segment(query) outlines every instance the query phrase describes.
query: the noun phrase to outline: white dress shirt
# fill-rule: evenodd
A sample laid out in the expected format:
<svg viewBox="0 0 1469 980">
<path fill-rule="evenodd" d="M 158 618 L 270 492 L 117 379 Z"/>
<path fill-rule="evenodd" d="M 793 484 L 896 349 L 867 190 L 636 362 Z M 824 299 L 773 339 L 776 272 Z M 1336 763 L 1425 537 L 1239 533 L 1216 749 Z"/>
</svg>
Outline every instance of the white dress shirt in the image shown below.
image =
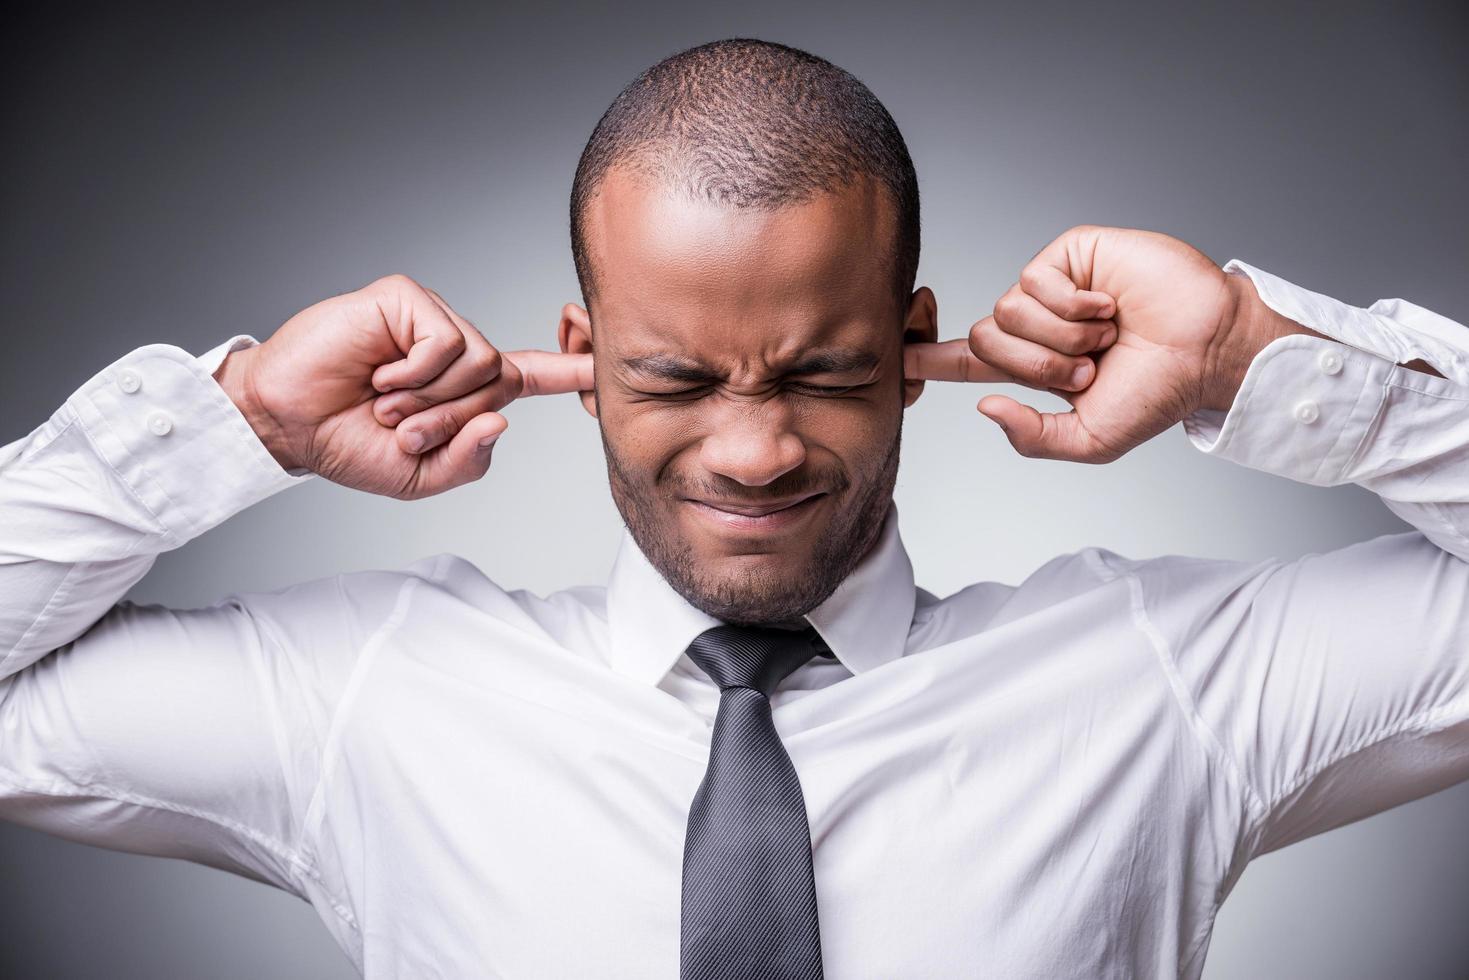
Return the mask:
<svg viewBox="0 0 1469 980">
<path fill-rule="evenodd" d="M 1274 309 L 1332 338 L 1285 336 L 1258 353 L 1229 412 L 1201 411 L 1183 423 L 1198 450 L 1302 482 L 1366 486 L 1416 529 L 1293 560 L 1132 559 L 1094 547 L 1052 559 L 1017 586 L 982 581 L 943 599 L 917 587 L 892 509 L 875 550 L 809 618 L 835 654 L 800 667 L 772 696 L 774 719 L 801 779 L 811 827 L 824 963 L 829 978 L 1144 978 L 1200 975 L 1216 911 L 1252 857 L 1469 778 L 1469 330 L 1402 300 L 1356 309 L 1236 262 Z M 353 572 L 187 610 L 117 601 L 154 561 L 256 502 L 312 476 L 279 468 L 210 374 L 229 351 L 257 342 L 242 334 L 197 359 L 174 345 L 144 345 L 95 374 L 45 423 L 0 452 L 0 817 L 95 845 L 196 860 L 264 881 L 307 899 L 366 977 L 650 978 L 678 976 L 681 856 L 688 808 L 704 772 L 719 692 L 683 651 L 713 620 L 678 597 L 625 534 L 607 585 L 537 595 L 496 584 L 468 561 L 446 552 L 395 571 Z M 1434 365 L 1442 379 L 1396 365 L 1416 357 Z"/>
</svg>

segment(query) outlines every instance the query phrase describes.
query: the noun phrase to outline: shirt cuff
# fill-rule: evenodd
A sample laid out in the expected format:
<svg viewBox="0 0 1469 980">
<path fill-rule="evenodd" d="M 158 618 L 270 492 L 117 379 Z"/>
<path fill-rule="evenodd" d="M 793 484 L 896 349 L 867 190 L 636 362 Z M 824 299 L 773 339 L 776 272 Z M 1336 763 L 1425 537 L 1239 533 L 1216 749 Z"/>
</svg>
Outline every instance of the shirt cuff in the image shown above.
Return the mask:
<svg viewBox="0 0 1469 980">
<path fill-rule="evenodd" d="M 1233 259 L 1223 270 L 1250 276 L 1267 307 L 1334 340 L 1296 333 L 1272 340 L 1253 359 L 1228 412 L 1203 408 L 1182 420 L 1187 436 L 1197 450 L 1255 469 L 1324 487 L 1349 482 L 1344 475 L 1381 409 L 1397 359 L 1423 356 L 1421 348 L 1405 340 L 1374 313 L 1304 289 Z"/>
<path fill-rule="evenodd" d="M 1300 334 L 1276 338 L 1255 356 L 1228 412 L 1202 409 L 1182 421 L 1190 442 L 1200 451 L 1249 467 L 1314 485 L 1327 486 L 1348 482 L 1343 476 L 1381 408 L 1387 389 L 1385 382 L 1394 365 L 1386 359 L 1327 340 Z"/>
<path fill-rule="evenodd" d="M 257 346 L 261 343 L 249 334 L 239 334 L 232 337 L 203 354 L 199 355 L 196 359 L 199 364 L 211 377 L 223 362 L 227 355 L 241 349 Z"/>
<path fill-rule="evenodd" d="M 303 467 L 287 471 L 278 464 L 212 374 L 228 353 L 259 343 L 247 335 L 238 335 L 197 357 L 178 347 L 161 343 L 139 347 L 92 376 L 66 402 L 101 457 L 181 545 L 253 504 L 316 475 Z"/>
</svg>

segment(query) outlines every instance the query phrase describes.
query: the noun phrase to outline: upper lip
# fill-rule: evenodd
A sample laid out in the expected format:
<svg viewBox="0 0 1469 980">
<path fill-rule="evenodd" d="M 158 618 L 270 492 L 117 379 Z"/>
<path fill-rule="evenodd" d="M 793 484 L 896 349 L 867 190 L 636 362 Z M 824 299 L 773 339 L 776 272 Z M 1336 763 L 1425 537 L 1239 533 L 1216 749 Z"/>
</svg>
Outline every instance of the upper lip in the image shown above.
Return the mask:
<svg viewBox="0 0 1469 980">
<path fill-rule="evenodd" d="M 750 504 L 703 498 L 688 498 L 694 501 L 725 512 L 749 516 L 761 516 L 791 507 L 808 499 L 821 495 L 822 491 L 814 491 L 773 501 L 766 501 L 756 504 Z"/>
</svg>

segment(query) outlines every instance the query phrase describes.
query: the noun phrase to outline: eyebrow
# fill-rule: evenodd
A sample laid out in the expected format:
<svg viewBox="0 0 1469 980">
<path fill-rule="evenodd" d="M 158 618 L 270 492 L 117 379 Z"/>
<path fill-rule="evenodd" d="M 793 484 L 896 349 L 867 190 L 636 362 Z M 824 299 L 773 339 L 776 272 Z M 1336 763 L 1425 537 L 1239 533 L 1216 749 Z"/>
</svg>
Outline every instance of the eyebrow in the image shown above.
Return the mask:
<svg viewBox="0 0 1469 980">
<path fill-rule="evenodd" d="M 636 355 L 622 360 L 626 369 L 647 377 L 690 383 L 705 383 L 719 380 L 720 375 L 700 362 L 667 354 Z M 839 374 L 871 369 L 880 363 L 879 355 L 863 350 L 825 350 L 806 353 L 783 373 L 796 375 L 817 374 Z"/>
</svg>

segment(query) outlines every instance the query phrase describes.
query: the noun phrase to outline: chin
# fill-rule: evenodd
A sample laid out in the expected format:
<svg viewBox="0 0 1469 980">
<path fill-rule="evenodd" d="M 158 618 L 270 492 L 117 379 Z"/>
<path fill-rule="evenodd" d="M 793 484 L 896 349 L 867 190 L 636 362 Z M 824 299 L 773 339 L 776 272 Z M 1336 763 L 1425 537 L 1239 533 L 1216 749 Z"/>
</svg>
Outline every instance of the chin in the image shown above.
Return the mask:
<svg viewBox="0 0 1469 980">
<path fill-rule="evenodd" d="M 664 576 L 695 607 L 726 622 L 749 625 L 785 622 L 798 619 L 823 601 L 832 590 L 821 570 L 813 568 L 814 556 L 808 547 L 781 552 L 729 555 L 694 559 L 692 563 Z"/>
<path fill-rule="evenodd" d="M 699 570 L 711 578 L 729 578 L 746 577 L 757 572 L 765 576 L 793 578 L 809 571 L 813 563 L 813 548 L 804 541 L 775 543 L 759 542 L 747 544 L 713 541 L 692 547 L 690 551 L 695 557 Z"/>
<path fill-rule="evenodd" d="M 716 588 L 733 592 L 744 591 L 753 595 L 765 592 L 782 592 L 799 591 L 800 583 L 813 579 L 812 556 L 809 548 L 792 548 L 781 551 L 716 555 L 699 562 L 695 573 L 699 579 L 714 584 Z"/>
</svg>

